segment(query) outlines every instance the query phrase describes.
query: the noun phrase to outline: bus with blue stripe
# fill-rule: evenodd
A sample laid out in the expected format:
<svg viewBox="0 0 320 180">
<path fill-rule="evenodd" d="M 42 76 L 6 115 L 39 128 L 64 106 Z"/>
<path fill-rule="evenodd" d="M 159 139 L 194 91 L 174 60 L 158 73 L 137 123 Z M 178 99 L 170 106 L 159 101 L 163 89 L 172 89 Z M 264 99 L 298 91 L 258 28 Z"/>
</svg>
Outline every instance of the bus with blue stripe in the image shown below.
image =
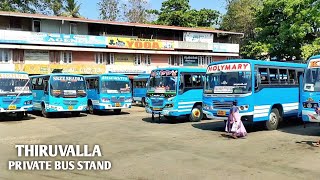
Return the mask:
<svg viewBox="0 0 320 180">
<path fill-rule="evenodd" d="M 94 114 L 98 111 L 113 110 L 115 114 L 120 114 L 122 109 L 131 108 L 132 104 L 131 84 L 128 76 L 119 74 L 108 73 L 110 74 L 93 75 L 85 76 L 88 92 L 88 103 L 87 101 L 89 113 Z"/>
<path fill-rule="evenodd" d="M 37 111 L 41 111 L 44 117 L 49 118 L 53 116 L 54 114 L 64 112 L 70 112 L 74 116 L 79 116 L 81 112 L 86 112 L 87 104 L 87 93 L 85 81 L 83 76 L 79 75 L 64 73 L 53 73 L 46 75 L 39 75 L 31 76 L 32 90 L 34 100 L 33 103 L 33 110 Z"/>
<path fill-rule="evenodd" d="M 143 106 L 145 106 L 145 99 L 147 91 L 147 82 L 150 76 L 150 74 L 141 74 L 139 75 L 134 77 L 133 80 L 133 101 L 138 104 L 138 103 L 142 105 Z"/>
<path fill-rule="evenodd" d="M 159 115 L 159 119 L 160 121 L 162 116 L 169 120 L 173 120 L 180 116 L 187 116 L 190 121 L 199 121 L 203 118 L 202 107 L 202 97 L 204 80 L 206 69 L 194 67 L 196 68 L 172 67 L 167 68 L 160 68 L 156 69 L 151 72 L 147 87 L 146 112 L 152 114 L 152 120 L 154 120 L 154 115 Z"/>
<path fill-rule="evenodd" d="M 203 113 L 209 118 L 227 120 L 228 115 L 234 101 L 236 101 L 241 115 L 241 120 L 253 122 L 263 122 L 268 130 L 273 130 L 278 128 L 278 124 L 286 117 L 293 116 L 298 117 L 299 105 L 299 76 L 304 73 L 305 64 L 283 62 L 267 61 L 244 59 L 238 59 L 234 60 L 228 60 L 211 63 L 207 68 L 206 80 L 203 97 Z"/>
<path fill-rule="evenodd" d="M 302 87 L 301 88 L 301 101 L 300 105 L 302 113 L 302 120 L 305 122 L 320 122 L 320 110 L 319 106 L 320 100 L 320 55 L 319 55 L 311 57 L 308 61 L 307 66 L 307 67 L 304 74 L 303 82 L 304 82 Z"/>
<path fill-rule="evenodd" d="M 0 71 L 0 113 L 15 113 L 18 119 L 23 119 L 23 118 L 26 113 L 27 112 L 32 111 L 33 104 L 32 102 L 33 98 L 32 93 L 30 87 L 30 80 L 28 74 L 24 72 L 15 72 Z"/>
</svg>

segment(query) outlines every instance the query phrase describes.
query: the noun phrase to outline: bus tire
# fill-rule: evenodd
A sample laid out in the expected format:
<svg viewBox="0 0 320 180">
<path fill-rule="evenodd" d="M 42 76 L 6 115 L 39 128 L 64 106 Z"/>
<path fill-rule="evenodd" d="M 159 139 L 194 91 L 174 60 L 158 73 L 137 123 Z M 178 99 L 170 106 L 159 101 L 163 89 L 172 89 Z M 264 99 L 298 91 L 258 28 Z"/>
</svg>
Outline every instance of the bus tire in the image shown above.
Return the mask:
<svg viewBox="0 0 320 180">
<path fill-rule="evenodd" d="M 143 97 L 141 101 L 142 108 L 143 107 L 145 107 L 145 98 Z"/>
<path fill-rule="evenodd" d="M 265 126 L 267 130 L 276 130 L 278 127 L 278 125 L 280 121 L 280 114 L 278 109 L 277 108 L 273 108 L 270 113 L 269 118 L 270 119 L 266 121 Z"/>
<path fill-rule="evenodd" d="M 18 112 L 17 111 L 16 116 L 18 120 L 22 120 L 24 117 L 24 113 L 26 112 Z"/>
<path fill-rule="evenodd" d="M 71 115 L 75 117 L 79 117 L 80 116 L 80 112 L 76 111 L 72 112 L 71 111 Z"/>
<path fill-rule="evenodd" d="M 203 113 L 201 105 L 198 105 L 194 107 L 193 108 L 190 115 L 189 116 L 189 120 L 192 122 L 197 122 L 201 121 L 203 117 Z"/>
<path fill-rule="evenodd" d="M 50 117 L 50 113 L 46 111 L 45 106 L 43 103 L 41 111 L 43 116 L 43 117 L 48 118 Z"/>
<path fill-rule="evenodd" d="M 118 115 L 121 113 L 121 109 L 114 109 L 114 113 Z"/>
<path fill-rule="evenodd" d="M 93 105 L 91 101 L 89 101 L 88 104 L 88 110 L 89 114 L 95 114 L 96 113 L 94 109 Z"/>
</svg>

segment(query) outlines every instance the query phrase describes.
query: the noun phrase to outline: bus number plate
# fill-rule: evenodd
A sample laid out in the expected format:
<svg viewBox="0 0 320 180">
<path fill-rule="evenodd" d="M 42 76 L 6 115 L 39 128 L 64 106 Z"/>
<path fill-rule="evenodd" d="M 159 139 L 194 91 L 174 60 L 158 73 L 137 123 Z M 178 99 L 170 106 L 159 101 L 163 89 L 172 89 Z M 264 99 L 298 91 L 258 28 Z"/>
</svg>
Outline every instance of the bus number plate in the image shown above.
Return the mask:
<svg viewBox="0 0 320 180">
<path fill-rule="evenodd" d="M 116 108 L 117 107 L 120 107 L 122 105 L 119 103 L 115 103 Z"/>
<path fill-rule="evenodd" d="M 160 108 L 153 108 L 154 111 L 160 111 L 162 109 Z"/>
<path fill-rule="evenodd" d="M 226 111 L 224 111 L 218 110 L 217 113 L 217 115 L 222 116 L 226 116 Z"/>
<path fill-rule="evenodd" d="M 73 106 L 68 106 L 68 110 L 73 110 Z"/>
<path fill-rule="evenodd" d="M 16 110 L 16 105 L 11 105 L 7 108 L 10 110 Z"/>
</svg>

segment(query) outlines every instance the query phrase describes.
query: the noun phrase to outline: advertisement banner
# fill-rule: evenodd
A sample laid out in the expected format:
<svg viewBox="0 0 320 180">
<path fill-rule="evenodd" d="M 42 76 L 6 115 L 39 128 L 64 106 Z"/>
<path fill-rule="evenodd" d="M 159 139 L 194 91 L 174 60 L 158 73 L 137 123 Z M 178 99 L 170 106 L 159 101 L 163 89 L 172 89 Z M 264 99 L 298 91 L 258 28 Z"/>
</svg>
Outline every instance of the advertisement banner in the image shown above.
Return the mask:
<svg viewBox="0 0 320 180">
<path fill-rule="evenodd" d="M 131 38 L 117 37 L 108 37 L 108 48 L 116 48 L 135 49 L 143 49 L 162 50 L 174 50 L 174 42 L 172 41 L 161 40 L 151 39 Z"/>
<path fill-rule="evenodd" d="M 213 49 L 209 47 L 209 43 L 205 43 L 199 42 L 195 43 L 195 42 L 177 41 L 175 43 L 175 49 L 183 49 L 200 50 L 211 50 Z"/>
<path fill-rule="evenodd" d="M 184 32 L 183 35 L 183 41 L 190 42 L 195 42 L 212 43 L 213 41 L 213 34 L 211 33 L 202 33 L 188 32 Z"/>
<path fill-rule="evenodd" d="M 58 69 L 62 69 L 63 74 L 64 73 L 83 74 L 101 74 L 106 73 L 106 66 L 104 65 L 99 65 L 79 64 L 25 64 L 21 69 L 21 66 L 17 64 L 15 67 L 16 72 L 17 71 L 24 71 L 28 73 L 29 74 L 50 74 L 53 70 Z"/>
<path fill-rule="evenodd" d="M 183 56 L 183 66 L 198 66 L 198 56 Z"/>
<path fill-rule="evenodd" d="M 114 55 L 115 57 L 115 65 L 133 66 L 134 64 L 134 59 L 135 55 L 133 54 L 120 54 L 118 53 Z"/>
<path fill-rule="evenodd" d="M 0 30 L 0 43 L 7 43 L 28 44 L 51 45 L 73 46 L 86 47 L 106 47 L 107 43 L 107 38 L 104 36 L 95 36 L 85 35 L 63 34 L 52 33 L 36 32 L 18 31 L 4 30 Z"/>
<path fill-rule="evenodd" d="M 239 53 L 239 44 L 235 44 L 223 43 L 213 43 L 213 52 L 228 53 Z"/>
</svg>

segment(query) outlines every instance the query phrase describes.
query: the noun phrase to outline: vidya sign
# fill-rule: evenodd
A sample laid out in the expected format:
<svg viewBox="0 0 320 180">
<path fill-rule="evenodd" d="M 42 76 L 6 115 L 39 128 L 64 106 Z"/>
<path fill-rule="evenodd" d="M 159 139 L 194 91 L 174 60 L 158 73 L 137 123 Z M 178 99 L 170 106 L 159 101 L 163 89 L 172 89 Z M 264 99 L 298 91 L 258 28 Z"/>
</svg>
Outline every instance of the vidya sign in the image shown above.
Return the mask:
<svg viewBox="0 0 320 180">
<path fill-rule="evenodd" d="M 163 50 L 174 50 L 174 42 L 172 41 L 161 40 L 151 39 L 132 38 L 114 37 L 108 37 L 108 47 L 111 48 L 117 48 L 136 49 L 144 49 Z"/>
<path fill-rule="evenodd" d="M 18 31 L 4 30 L 0 30 L 0 43 L 7 43 L 28 44 L 51 45 L 73 46 L 92 47 L 106 47 L 107 43 L 107 41 L 106 37 L 102 36 L 77 35 L 71 34 L 62 34 L 50 33 L 36 32 Z"/>
</svg>

